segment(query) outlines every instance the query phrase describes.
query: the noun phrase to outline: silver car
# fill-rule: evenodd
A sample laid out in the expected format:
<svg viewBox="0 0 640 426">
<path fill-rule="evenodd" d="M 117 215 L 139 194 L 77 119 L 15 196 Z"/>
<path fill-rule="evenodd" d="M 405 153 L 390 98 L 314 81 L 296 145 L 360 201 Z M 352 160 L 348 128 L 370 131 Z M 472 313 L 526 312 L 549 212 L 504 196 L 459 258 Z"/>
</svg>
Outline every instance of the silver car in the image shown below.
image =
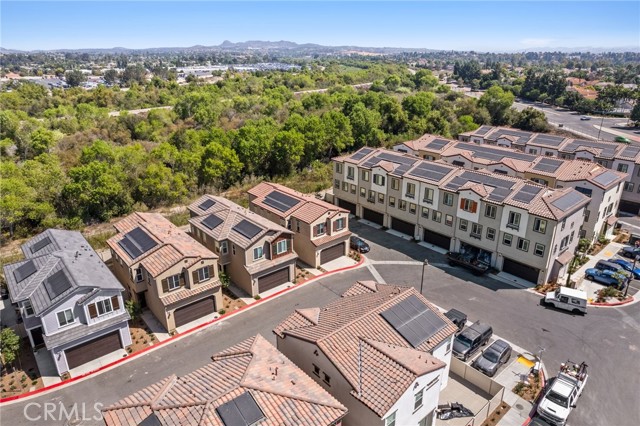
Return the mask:
<svg viewBox="0 0 640 426">
<path fill-rule="evenodd" d="M 508 343 L 499 339 L 490 345 L 487 349 L 483 351 L 481 355 L 473 361 L 472 366 L 473 367 L 490 377 L 494 376 L 501 365 L 507 363 L 511 357 L 512 349 Z"/>
</svg>

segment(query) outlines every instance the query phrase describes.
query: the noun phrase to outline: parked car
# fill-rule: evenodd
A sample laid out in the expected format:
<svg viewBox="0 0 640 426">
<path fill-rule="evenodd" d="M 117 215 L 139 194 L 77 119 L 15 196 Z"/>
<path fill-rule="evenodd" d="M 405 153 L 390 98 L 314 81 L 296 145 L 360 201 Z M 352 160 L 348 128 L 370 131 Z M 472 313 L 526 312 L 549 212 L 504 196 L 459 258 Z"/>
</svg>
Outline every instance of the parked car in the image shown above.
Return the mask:
<svg viewBox="0 0 640 426">
<path fill-rule="evenodd" d="M 503 340 L 499 339 L 494 342 L 485 350 L 482 353 L 479 357 L 474 360 L 471 366 L 490 377 L 493 377 L 501 365 L 508 362 L 512 353 L 512 349 L 510 345 Z"/>
<path fill-rule="evenodd" d="M 445 316 L 455 324 L 458 328 L 458 334 L 465 327 L 467 320 L 467 315 L 464 313 L 456 309 L 451 309 L 445 313 Z"/>
<path fill-rule="evenodd" d="M 607 270 L 599 270 L 594 268 L 590 268 L 585 271 L 585 277 L 589 280 L 597 282 L 607 286 L 620 287 L 624 287 L 620 283 L 618 279 L 614 276 L 615 272 Z"/>
<path fill-rule="evenodd" d="M 552 426 L 551 424 L 546 421 L 541 417 L 537 416 L 536 416 L 530 420 L 532 421 L 527 425 L 530 426 Z"/>
<path fill-rule="evenodd" d="M 370 251 L 370 248 L 368 244 L 362 239 L 356 236 L 351 236 L 350 239 L 350 245 L 351 249 L 358 251 L 360 253 L 366 253 Z"/>
<path fill-rule="evenodd" d="M 615 263 L 619 265 L 626 271 L 632 273 L 635 279 L 639 279 L 640 277 L 640 268 L 636 267 L 634 270 L 633 263 L 632 263 L 623 259 L 610 258 L 609 262 Z"/>
<path fill-rule="evenodd" d="M 606 271 L 616 272 L 621 274 L 627 277 L 631 278 L 631 273 L 625 270 L 621 265 L 604 260 L 600 260 L 595 264 L 595 269 Z"/>
<path fill-rule="evenodd" d="M 632 142 L 627 138 L 622 136 L 616 136 L 614 139 L 615 142 L 629 144 Z"/>
<path fill-rule="evenodd" d="M 622 250 L 621 254 L 625 257 L 634 259 L 633 258 L 636 256 L 640 254 L 640 249 L 639 249 L 634 246 L 624 246 Z"/>
<path fill-rule="evenodd" d="M 493 332 L 492 327 L 489 325 L 476 322 L 465 329 L 455 337 L 453 345 L 453 355 L 464 361 L 468 360 L 479 348 L 487 343 L 491 337 Z"/>
<path fill-rule="evenodd" d="M 581 116 L 580 120 L 585 121 L 591 120 L 591 117 L 587 116 Z"/>
</svg>

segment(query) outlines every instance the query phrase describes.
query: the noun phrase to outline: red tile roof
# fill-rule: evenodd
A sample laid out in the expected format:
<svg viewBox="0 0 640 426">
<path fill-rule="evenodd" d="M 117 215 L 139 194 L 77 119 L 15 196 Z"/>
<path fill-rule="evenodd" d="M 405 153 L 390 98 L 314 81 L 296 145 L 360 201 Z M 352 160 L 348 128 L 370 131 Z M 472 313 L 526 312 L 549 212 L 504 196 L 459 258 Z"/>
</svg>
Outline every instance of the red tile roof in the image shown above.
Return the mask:
<svg viewBox="0 0 640 426">
<path fill-rule="evenodd" d="M 163 424 L 187 426 L 197 425 L 225 426 L 216 412 L 216 408 L 248 391 L 266 417 L 258 423 L 262 426 L 313 426 L 330 425 L 344 417 L 348 410 L 261 336 L 257 335 L 213 356 L 209 364 L 183 377 L 171 376 L 125 398 L 103 410 L 104 420 L 107 426 L 136 425 L 153 413 Z"/>
</svg>

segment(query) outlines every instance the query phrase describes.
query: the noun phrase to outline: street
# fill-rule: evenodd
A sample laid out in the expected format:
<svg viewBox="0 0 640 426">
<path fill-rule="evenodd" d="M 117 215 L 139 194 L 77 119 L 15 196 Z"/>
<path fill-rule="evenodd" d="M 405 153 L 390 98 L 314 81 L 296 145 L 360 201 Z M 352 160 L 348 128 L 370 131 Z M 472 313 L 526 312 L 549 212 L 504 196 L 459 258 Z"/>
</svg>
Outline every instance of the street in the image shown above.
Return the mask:
<svg viewBox="0 0 640 426">
<path fill-rule="evenodd" d="M 271 330 L 294 309 L 325 305 L 335 299 L 355 281 L 381 278 L 388 283 L 411 285 L 419 290 L 423 259 L 430 260 L 424 275 L 424 294 L 429 300 L 446 309 L 454 307 L 466 313 L 471 321 L 481 320 L 493 326 L 495 334 L 535 353 L 544 348 L 542 356 L 550 375 L 554 374 L 560 364 L 568 359 L 577 362 L 586 361 L 590 369 L 590 380 L 577 407 L 569 418 L 569 425 L 635 425 L 640 417 L 640 407 L 637 403 L 640 385 L 634 378 L 640 377 L 640 366 L 635 358 L 640 345 L 640 304 L 617 308 L 589 308 L 587 316 L 578 316 L 540 306 L 541 297 L 525 290 L 515 288 L 487 276 L 477 277 L 463 269 L 449 267 L 443 255 L 427 249 L 417 244 L 352 221 L 351 229 L 369 242 L 372 251 L 366 255 L 372 262 L 368 266 L 332 275 L 303 286 L 221 322 L 215 324 L 103 373 L 40 396 L 1 405 L 2 418 L 11 420 L 12 425 L 34 424 L 24 416 L 25 406 L 32 417 L 40 404 L 51 402 L 69 407 L 74 403 L 84 403 L 91 406 L 96 402 L 108 405 L 173 373 L 183 375 L 205 364 L 213 353 L 258 333 L 275 343 Z M 100 424 L 95 420 L 89 419 L 71 424 Z M 50 424 L 65 424 L 63 420 L 44 422 Z"/>
</svg>

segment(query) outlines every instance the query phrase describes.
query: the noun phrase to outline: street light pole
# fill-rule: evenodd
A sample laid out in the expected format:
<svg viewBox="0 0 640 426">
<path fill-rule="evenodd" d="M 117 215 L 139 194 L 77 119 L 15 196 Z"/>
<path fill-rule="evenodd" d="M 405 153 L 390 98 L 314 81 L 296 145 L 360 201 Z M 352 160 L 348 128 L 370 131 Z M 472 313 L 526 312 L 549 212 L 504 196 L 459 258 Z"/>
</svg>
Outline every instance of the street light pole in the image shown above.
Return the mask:
<svg viewBox="0 0 640 426">
<path fill-rule="evenodd" d="M 424 274 L 426 266 L 429 266 L 428 259 L 424 259 L 422 267 L 422 273 L 420 287 L 420 294 L 424 293 L 423 292 Z"/>
</svg>

